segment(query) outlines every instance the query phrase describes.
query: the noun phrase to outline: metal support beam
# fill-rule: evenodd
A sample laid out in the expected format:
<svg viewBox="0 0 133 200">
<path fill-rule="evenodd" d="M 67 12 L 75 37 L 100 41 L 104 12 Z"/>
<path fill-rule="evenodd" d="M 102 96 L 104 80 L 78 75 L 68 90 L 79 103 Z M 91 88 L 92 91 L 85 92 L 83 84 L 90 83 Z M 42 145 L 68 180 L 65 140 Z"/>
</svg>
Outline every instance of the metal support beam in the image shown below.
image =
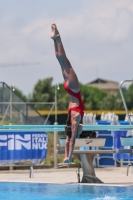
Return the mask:
<svg viewBox="0 0 133 200">
<path fill-rule="evenodd" d="M 93 162 L 94 154 L 93 156 L 90 154 L 80 154 L 81 166 L 82 166 L 83 174 L 82 181 L 80 182 L 85 183 L 103 183 L 100 179 L 96 177 L 94 168 L 92 162 Z"/>
<path fill-rule="evenodd" d="M 57 148 L 57 144 L 58 132 L 54 132 L 54 167 L 57 168 L 57 158 L 58 160 L 57 156 L 58 158 Z"/>
<path fill-rule="evenodd" d="M 106 154 L 111 153 L 109 154 L 115 153 L 118 151 L 116 150 L 75 150 L 74 149 L 73 154 Z M 59 154 L 63 154 L 66 152 L 63 150 L 57 150 L 57 153 Z"/>
<path fill-rule="evenodd" d="M 33 165 L 31 165 L 30 168 L 29 178 L 34 178 L 33 167 Z"/>
</svg>

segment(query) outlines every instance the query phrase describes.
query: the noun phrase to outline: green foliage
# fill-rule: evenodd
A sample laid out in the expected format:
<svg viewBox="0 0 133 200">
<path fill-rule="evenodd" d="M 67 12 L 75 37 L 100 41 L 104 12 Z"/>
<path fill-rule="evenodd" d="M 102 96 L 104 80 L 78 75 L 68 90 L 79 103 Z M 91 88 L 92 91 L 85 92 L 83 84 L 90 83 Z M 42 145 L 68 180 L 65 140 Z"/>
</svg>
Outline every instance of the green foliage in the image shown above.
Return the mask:
<svg viewBox="0 0 133 200">
<path fill-rule="evenodd" d="M 120 96 L 120 92 L 119 91 L 115 97 L 114 96 L 115 103 L 114 104 L 114 108 L 112 109 L 117 110 L 124 110 L 124 107 L 121 95 Z M 122 89 L 124 97 L 126 97 L 127 89 L 125 88 Z"/>
<path fill-rule="evenodd" d="M 128 89 L 126 93 L 126 94 L 125 101 L 126 99 L 128 109 L 132 110 L 133 108 L 133 84 L 131 84 Z"/>
<path fill-rule="evenodd" d="M 108 110 L 123 110 L 124 108 L 121 96 L 119 92 L 116 96 L 107 93 L 97 88 L 92 87 L 80 83 L 80 88 L 82 97 L 85 107 L 86 110 L 101 110 L 99 109 Z M 57 85 L 52 85 L 53 78 L 52 77 L 41 80 L 38 80 L 38 81 L 34 87 L 33 93 L 29 99 L 29 101 L 34 102 L 54 102 L 55 100 L 55 89 L 57 92 L 57 109 L 60 110 L 65 110 L 68 108 L 69 102 L 69 96 L 64 89 L 63 83 L 59 84 L 59 89 L 58 91 Z M 122 88 L 125 99 L 126 100 L 128 109 L 133 109 L 133 84 L 132 84 L 127 88 Z M 39 105 L 34 105 L 35 109 L 50 109 L 52 105 L 41 105 L 37 104 Z M 21 94 L 21 91 L 19 91 L 21 96 L 23 96 L 23 94 Z"/>
<path fill-rule="evenodd" d="M 103 100 L 101 103 L 100 108 L 100 109 L 107 110 L 108 109 L 109 110 L 113 110 L 114 108 L 116 99 L 114 95 L 107 95 Z"/>
<path fill-rule="evenodd" d="M 1 125 L 1 119 L 0 121 L 1 126 L 2 125 L 10 125 L 10 121 L 5 121 L 5 119 L 2 123 Z M 16 123 L 12 123 L 12 125 L 16 125 Z"/>
<path fill-rule="evenodd" d="M 73 159 L 72 159 L 74 163 L 79 164 L 80 164 L 80 159 L 76 158 L 73 156 Z"/>
<path fill-rule="evenodd" d="M 14 90 L 15 88 L 14 93 L 20 97 L 23 101 L 27 101 L 27 97 L 24 95 L 22 91 L 15 87 Z M 17 101 L 17 100 L 16 99 L 16 101 Z"/>
<path fill-rule="evenodd" d="M 43 80 L 39 80 L 36 84 L 34 88 L 32 96 L 29 100 L 29 101 L 34 102 L 54 102 L 55 100 L 55 88 L 57 92 L 57 108 L 60 110 L 65 110 L 68 108 L 69 100 L 69 96 L 64 89 L 64 88 L 63 84 L 59 84 L 59 89 L 58 91 L 57 86 L 53 86 L 52 84 L 53 78 L 47 78 Z M 86 109 L 96 110 L 100 108 L 101 103 L 106 96 L 108 95 L 107 93 L 96 88 L 90 87 L 86 85 L 84 85 L 80 83 L 80 87 L 83 101 Z M 41 105 L 37 104 L 39 105 L 34 105 L 36 109 L 50 109 L 50 106 L 48 105 Z"/>
<path fill-rule="evenodd" d="M 69 96 L 64 89 L 64 88 L 63 84 L 59 84 L 59 88 L 61 89 L 57 90 L 57 108 L 60 110 L 66 110 L 68 108 L 69 100 Z"/>
<path fill-rule="evenodd" d="M 52 85 L 53 78 L 49 77 L 51 78 L 47 78 L 43 80 L 38 80 L 38 81 L 34 87 L 33 93 L 31 99 L 30 97 L 29 101 L 34 102 L 53 102 L 54 100 L 55 95 L 54 94 L 54 87 Z M 35 105 L 33 106 L 37 109 L 48 109 L 51 107 L 47 105 L 46 106 L 44 105 L 41 105 L 37 104 L 39 105 Z"/>
<path fill-rule="evenodd" d="M 52 133 L 48 133 L 48 141 L 47 154 L 47 158 L 45 160 L 45 164 L 48 165 L 53 165 L 54 161 L 54 134 Z"/>
<path fill-rule="evenodd" d="M 100 107 L 101 103 L 108 94 L 107 93 L 96 88 L 91 87 L 86 85 L 84 85 L 80 83 L 80 88 L 82 96 L 82 97 L 85 107 L 86 110 L 98 110 Z"/>
</svg>

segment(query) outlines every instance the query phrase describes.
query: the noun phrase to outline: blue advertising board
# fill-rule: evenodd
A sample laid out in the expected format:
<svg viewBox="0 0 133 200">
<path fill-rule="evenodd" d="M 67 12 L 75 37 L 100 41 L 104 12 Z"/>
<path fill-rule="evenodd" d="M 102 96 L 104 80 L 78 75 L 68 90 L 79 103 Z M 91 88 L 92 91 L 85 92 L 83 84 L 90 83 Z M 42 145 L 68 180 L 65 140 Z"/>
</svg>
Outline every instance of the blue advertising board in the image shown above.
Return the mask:
<svg viewBox="0 0 133 200">
<path fill-rule="evenodd" d="M 44 132 L 21 132 L 17 131 L 19 132 L 1 132 L 0 135 L 0 164 L 14 163 L 17 162 L 29 160 L 33 162 L 34 163 L 36 163 L 38 160 L 46 158 L 47 149 L 48 137 L 46 133 Z"/>
</svg>

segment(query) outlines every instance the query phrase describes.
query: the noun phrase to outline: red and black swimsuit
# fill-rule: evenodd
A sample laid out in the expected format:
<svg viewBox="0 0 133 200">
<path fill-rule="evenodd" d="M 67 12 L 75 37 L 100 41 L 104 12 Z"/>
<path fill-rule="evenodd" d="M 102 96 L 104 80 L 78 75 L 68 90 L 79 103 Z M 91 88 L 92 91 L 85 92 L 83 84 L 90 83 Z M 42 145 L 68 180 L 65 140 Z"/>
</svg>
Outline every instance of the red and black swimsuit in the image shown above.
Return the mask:
<svg viewBox="0 0 133 200">
<path fill-rule="evenodd" d="M 68 94 L 69 94 L 77 98 L 79 102 L 79 106 L 70 108 L 68 108 L 68 114 L 70 119 L 71 117 L 71 111 L 75 111 L 81 114 L 81 122 L 82 124 L 82 120 L 84 115 L 84 106 L 83 102 L 81 98 L 81 94 L 80 91 L 76 93 L 69 89 L 65 81 L 64 83 L 64 88 Z"/>
</svg>

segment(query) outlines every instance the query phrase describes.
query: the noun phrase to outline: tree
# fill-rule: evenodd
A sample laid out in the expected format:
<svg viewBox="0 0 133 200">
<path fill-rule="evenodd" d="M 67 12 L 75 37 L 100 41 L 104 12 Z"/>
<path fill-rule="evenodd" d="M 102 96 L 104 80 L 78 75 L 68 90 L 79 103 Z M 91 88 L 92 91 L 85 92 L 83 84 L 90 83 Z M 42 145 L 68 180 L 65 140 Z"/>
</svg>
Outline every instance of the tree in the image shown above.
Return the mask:
<svg viewBox="0 0 133 200">
<path fill-rule="evenodd" d="M 96 88 L 91 87 L 86 85 L 84 85 L 80 83 L 80 86 L 82 98 L 85 106 L 85 109 L 95 110 L 99 109 L 101 102 L 108 94 L 107 93 Z M 64 88 L 63 84 L 61 84 L 59 85 L 60 89 L 57 93 L 58 99 L 58 109 L 61 110 L 66 110 L 68 107 L 70 97 L 69 96 L 64 89 Z"/>
<path fill-rule="evenodd" d="M 27 101 L 27 97 L 24 95 L 22 91 L 15 87 L 14 88 L 14 93 L 20 98 L 24 101 Z M 14 100 L 16 99 L 12 99 L 15 101 L 18 101 L 18 99 Z M 13 98 L 15 98 L 14 95 Z M 17 98 L 17 97 L 16 96 L 16 98 Z"/>
<path fill-rule="evenodd" d="M 80 83 L 80 88 L 82 97 L 85 107 L 86 110 L 98 110 L 102 109 L 107 110 L 123 110 L 124 108 L 120 92 L 118 92 L 116 96 L 107 93 L 97 88 L 91 87 L 87 85 Z M 58 110 L 67 110 L 69 103 L 69 96 L 64 89 L 63 83 L 60 83 L 59 86 L 60 89 L 58 91 L 56 85 L 52 85 L 53 78 L 52 77 L 41 80 L 38 80 L 34 87 L 33 92 L 30 98 L 29 97 L 29 101 L 34 102 L 54 102 L 55 100 L 55 88 L 57 91 L 57 106 Z M 131 85 L 130 85 L 128 89 L 124 88 L 122 89 L 127 105 L 128 109 L 133 109 L 133 84 Z M 52 105 L 41 105 L 37 104 L 33 106 L 37 109 L 50 109 Z M 23 93 L 19 95 L 23 96 Z"/>
<path fill-rule="evenodd" d="M 114 95 L 112 95 L 108 94 L 103 100 L 100 104 L 101 104 L 99 108 L 99 109 L 108 110 L 113 110 L 115 106 L 115 102 L 116 100 Z"/>
<path fill-rule="evenodd" d="M 34 102 L 54 102 L 55 100 L 55 90 L 57 86 L 52 85 L 53 78 L 47 78 L 43 80 L 39 80 L 34 87 L 32 95 L 29 101 Z M 86 109 L 96 110 L 100 108 L 101 103 L 106 96 L 108 95 L 107 93 L 96 88 L 91 87 L 80 83 L 80 87 L 83 101 Z M 57 90 L 57 108 L 60 110 L 65 110 L 68 108 L 69 102 L 70 97 L 69 96 L 64 89 L 63 83 L 62 83 L 60 84 L 59 85 L 60 90 Z M 34 105 L 36 109 L 50 109 L 51 106 L 47 105 L 41 105 L 38 104 Z"/>
<path fill-rule="evenodd" d="M 59 84 L 59 88 L 61 89 L 57 90 L 57 108 L 60 110 L 67 110 L 69 102 L 69 98 L 70 100 L 69 96 L 64 89 L 64 85 L 63 84 Z"/>
<path fill-rule="evenodd" d="M 133 109 L 133 84 L 131 84 L 126 91 L 125 101 L 126 101 L 128 109 L 131 110 Z"/>
<path fill-rule="evenodd" d="M 99 110 L 100 108 L 101 103 L 108 94 L 107 93 L 103 91 L 98 89 L 98 88 L 91 87 L 87 85 L 84 85 L 80 83 L 80 87 L 83 101 L 85 106 L 85 109 L 95 110 Z"/>
<path fill-rule="evenodd" d="M 47 78 L 42 80 L 38 80 L 38 81 L 35 85 L 33 91 L 33 92 L 30 99 L 29 100 L 29 101 L 34 102 L 53 102 L 55 101 L 54 88 L 52 85 L 53 78 L 51 77 L 49 78 Z M 50 109 L 51 106 L 49 105 L 43 105 L 45 104 L 38 105 L 40 104 L 36 104 L 33 106 L 37 109 Z"/>
<path fill-rule="evenodd" d="M 114 111 L 115 110 L 124 110 L 124 106 L 120 92 L 119 91 L 115 97 Z M 127 95 L 126 96 L 127 92 L 127 90 L 124 86 L 122 89 L 122 91 L 125 98 Z"/>
</svg>

